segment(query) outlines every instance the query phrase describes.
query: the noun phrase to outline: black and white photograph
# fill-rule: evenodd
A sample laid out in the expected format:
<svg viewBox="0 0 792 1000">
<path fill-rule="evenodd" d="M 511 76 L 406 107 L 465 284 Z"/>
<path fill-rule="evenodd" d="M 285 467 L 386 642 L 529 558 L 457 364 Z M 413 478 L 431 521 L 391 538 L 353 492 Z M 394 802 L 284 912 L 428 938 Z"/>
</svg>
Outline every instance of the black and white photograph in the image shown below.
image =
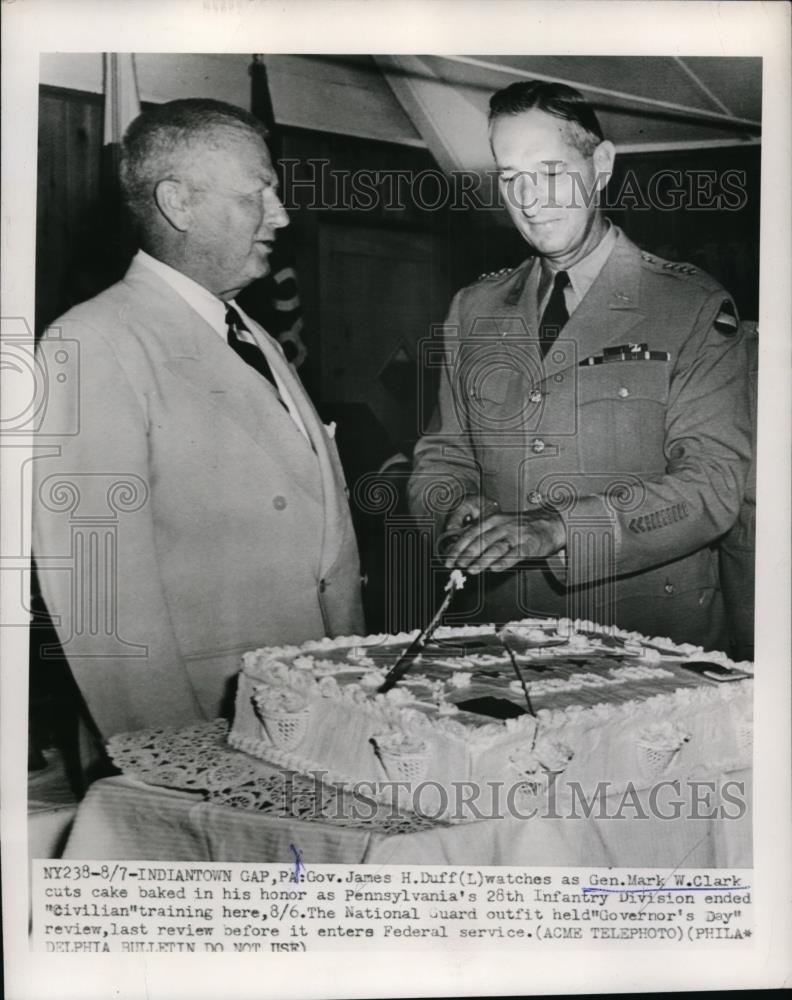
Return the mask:
<svg viewBox="0 0 792 1000">
<path fill-rule="evenodd" d="M 493 956 L 570 947 L 694 948 L 704 961 L 770 947 L 767 882 L 789 880 L 789 865 L 766 854 L 772 815 L 781 817 L 776 850 L 789 840 L 788 601 L 788 511 L 789 175 L 778 177 L 778 52 L 738 3 L 719 46 L 705 37 L 711 5 L 641 4 L 491 5 L 505 17 L 498 45 L 414 31 L 410 44 L 340 28 L 327 52 L 293 40 L 309 8 L 326 21 L 333 4 L 287 5 L 286 16 L 227 3 L 188 4 L 205 35 L 167 45 L 100 31 L 24 54 L 31 158 L 15 156 L 3 203 L 27 212 L 26 244 L 3 308 L 3 494 L 18 506 L 4 541 L 4 642 L 13 643 L 14 709 L 5 690 L 4 746 L 15 739 L 14 819 L 30 926 L 14 930 L 31 955 L 125 953 L 150 963 L 165 954 L 256 951 L 258 962 L 346 952 L 480 951 L 475 990 Z M 598 6 L 608 23 L 674 8 L 668 43 L 562 44 L 565 8 L 579 41 Z M 458 12 L 468 27 L 484 19 L 483 4 L 383 4 L 392 16 Z M 540 991 L 593 990 L 556 966 Z M 781 985 L 779 955 L 744 985 Z M 369 26 L 372 5 L 341 4 L 348 22 Z M 451 996 L 461 981 L 422 978 L 413 981 Z M 8 996 L 72 996 L 56 983 Z M 665 970 L 664 989 L 689 989 L 694 979 Z M 420 995 L 364 980 L 368 995 Z M 265 22 L 295 19 L 269 46 Z M 258 995 L 304 995 L 296 981 Z M 734 983 L 716 963 L 707 988 Z M 790 11 L 767 4 L 781 35 Z M 167 980 L 153 996 L 188 995 Z M 733 41 L 742 11 L 748 37 Z"/>
</svg>

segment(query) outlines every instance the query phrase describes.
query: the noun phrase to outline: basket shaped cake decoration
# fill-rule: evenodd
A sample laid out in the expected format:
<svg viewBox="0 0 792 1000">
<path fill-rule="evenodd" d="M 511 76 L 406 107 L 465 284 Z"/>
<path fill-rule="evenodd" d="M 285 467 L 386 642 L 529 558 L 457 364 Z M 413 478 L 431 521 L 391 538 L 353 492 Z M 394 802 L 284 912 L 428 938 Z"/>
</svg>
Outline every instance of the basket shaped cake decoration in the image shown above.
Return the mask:
<svg viewBox="0 0 792 1000">
<path fill-rule="evenodd" d="M 264 686 L 259 686 L 254 689 L 252 698 L 256 712 L 269 739 L 276 746 L 284 750 L 294 749 L 301 743 L 307 731 L 311 713 L 311 706 L 305 694 L 292 688 Z"/>
<path fill-rule="evenodd" d="M 680 727 L 670 722 L 665 722 L 651 725 L 641 730 L 636 736 L 639 760 L 644 771 L 651 777 L 657 777 L 665 772 L 682 746 L 690 740 L 690 735 Z"/>
<path fill-rule="evenodd" d="M 390 781 L 405 781 L 416 783 L 423 780 L 428 770 L 429 758 L 428 745 L 424 740 L 417 736 L 398 731 L 394 731 L 376 735 L 369 740 Z"/>
</svg>

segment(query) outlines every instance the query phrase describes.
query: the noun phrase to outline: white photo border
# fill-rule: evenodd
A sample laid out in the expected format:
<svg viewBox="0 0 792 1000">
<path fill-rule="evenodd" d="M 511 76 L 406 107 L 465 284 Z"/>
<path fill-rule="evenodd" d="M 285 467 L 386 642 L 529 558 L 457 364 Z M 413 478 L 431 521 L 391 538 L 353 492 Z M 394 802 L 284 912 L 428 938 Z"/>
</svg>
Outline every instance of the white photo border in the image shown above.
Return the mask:
<svg viewBox="0 0 792 1000">
<path fill-rule="evenodd" d="M 667 949 L 601 949 L 576 962 L 563 961 L 567 952 L 514 953 L 507 962 L 477 951 L 434 953 L 405 963 L 403 953 L 356 951 L 353 963 L 341 952 L 302 955 L 297 966 L 289 956 L 207 955 L 175 956 L 31 954 L 28 950 L 25 754 L 26 743 L 27 629 L 5 629 L 2 634 L 2 825 L 4 929 L 8 995 L 14 997 L 136 997 L 387 996 L 509 994 L 780 986 L 788 969 L 790 858 L 790 623 L 789 619 L 790 429 L 789 342 L 790 320 L 790 8 L 787 4 L 650 2 L 465 2 L 461 0 L 382 0 L 375 4 L 353 0 L 156 0 L 59 0 L 28 0 L 3 5 L 3 102 L 2 317 L 34 317 L 37 83 L 40 52 L 132 51 L 137 52 L 312 52 L 499 53 L 633 55 L 760 55 L 764 61 L 760 291 L 759 478 L 756 614 L 755 862 L 756 934 L 750 948 L 685 952 L 683 981 L 674 977 Z M 12 506 L 18 484 L 4 480 L 4 529 L 23 514 Z"/>
</svg>

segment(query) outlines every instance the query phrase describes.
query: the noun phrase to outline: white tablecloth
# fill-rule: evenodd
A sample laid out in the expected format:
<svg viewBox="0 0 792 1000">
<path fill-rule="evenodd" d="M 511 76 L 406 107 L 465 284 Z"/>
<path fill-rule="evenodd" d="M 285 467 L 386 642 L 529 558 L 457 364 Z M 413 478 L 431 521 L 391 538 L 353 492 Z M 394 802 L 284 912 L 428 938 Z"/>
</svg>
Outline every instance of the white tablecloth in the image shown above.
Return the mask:
<svg viewBox="0 0 792 1000">
<path fill-rule="evenodd" d="M 127 777 L 113 777 L 95 783 L 81 804 L 63 857 L 74 859 L 93 859 L 292 863 L 291 843 L 299 849 L 306 864 L 321 863 L 496 865 L 659 867 L 743 868 L 752 866 L 751 810 L 739 819 L 636 819 L 627 807 L 620 818 L 591 818 L 501 818 L 392 834 L 361 827 L 340 826 L 320 821 L 273 817 L 261 812 L 221 806 L 204 801 L 202 795 L 155 787 Z M 750 805 L 750 772 L 744 769 L 721 777 L 745 782 L 747 800 Z"/>
</svg>

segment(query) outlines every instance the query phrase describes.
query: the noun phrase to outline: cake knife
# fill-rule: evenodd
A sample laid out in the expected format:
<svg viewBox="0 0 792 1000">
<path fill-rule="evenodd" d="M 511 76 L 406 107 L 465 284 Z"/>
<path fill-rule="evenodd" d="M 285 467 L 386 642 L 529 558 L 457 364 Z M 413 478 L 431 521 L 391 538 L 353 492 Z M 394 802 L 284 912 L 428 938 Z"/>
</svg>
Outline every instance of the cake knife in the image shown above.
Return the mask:
<svg viewBox="0 0 792 1000">
<path fill-rule="evenodd" d="M 444 589 L 446 594 L 439 608 L 429 623 L 401 655 L 387 673 L 383 682 L 378 689 L 378 693 L 385 693 L 395 686 L 402 677 L 407 673 L 416 657 L 426 645 L 439 624 L 450 604 L 456 591 L 464 586 L 465 578 L 460 570 L 454 569 L 451 573 L 448 581 Z"/>
</svg>

